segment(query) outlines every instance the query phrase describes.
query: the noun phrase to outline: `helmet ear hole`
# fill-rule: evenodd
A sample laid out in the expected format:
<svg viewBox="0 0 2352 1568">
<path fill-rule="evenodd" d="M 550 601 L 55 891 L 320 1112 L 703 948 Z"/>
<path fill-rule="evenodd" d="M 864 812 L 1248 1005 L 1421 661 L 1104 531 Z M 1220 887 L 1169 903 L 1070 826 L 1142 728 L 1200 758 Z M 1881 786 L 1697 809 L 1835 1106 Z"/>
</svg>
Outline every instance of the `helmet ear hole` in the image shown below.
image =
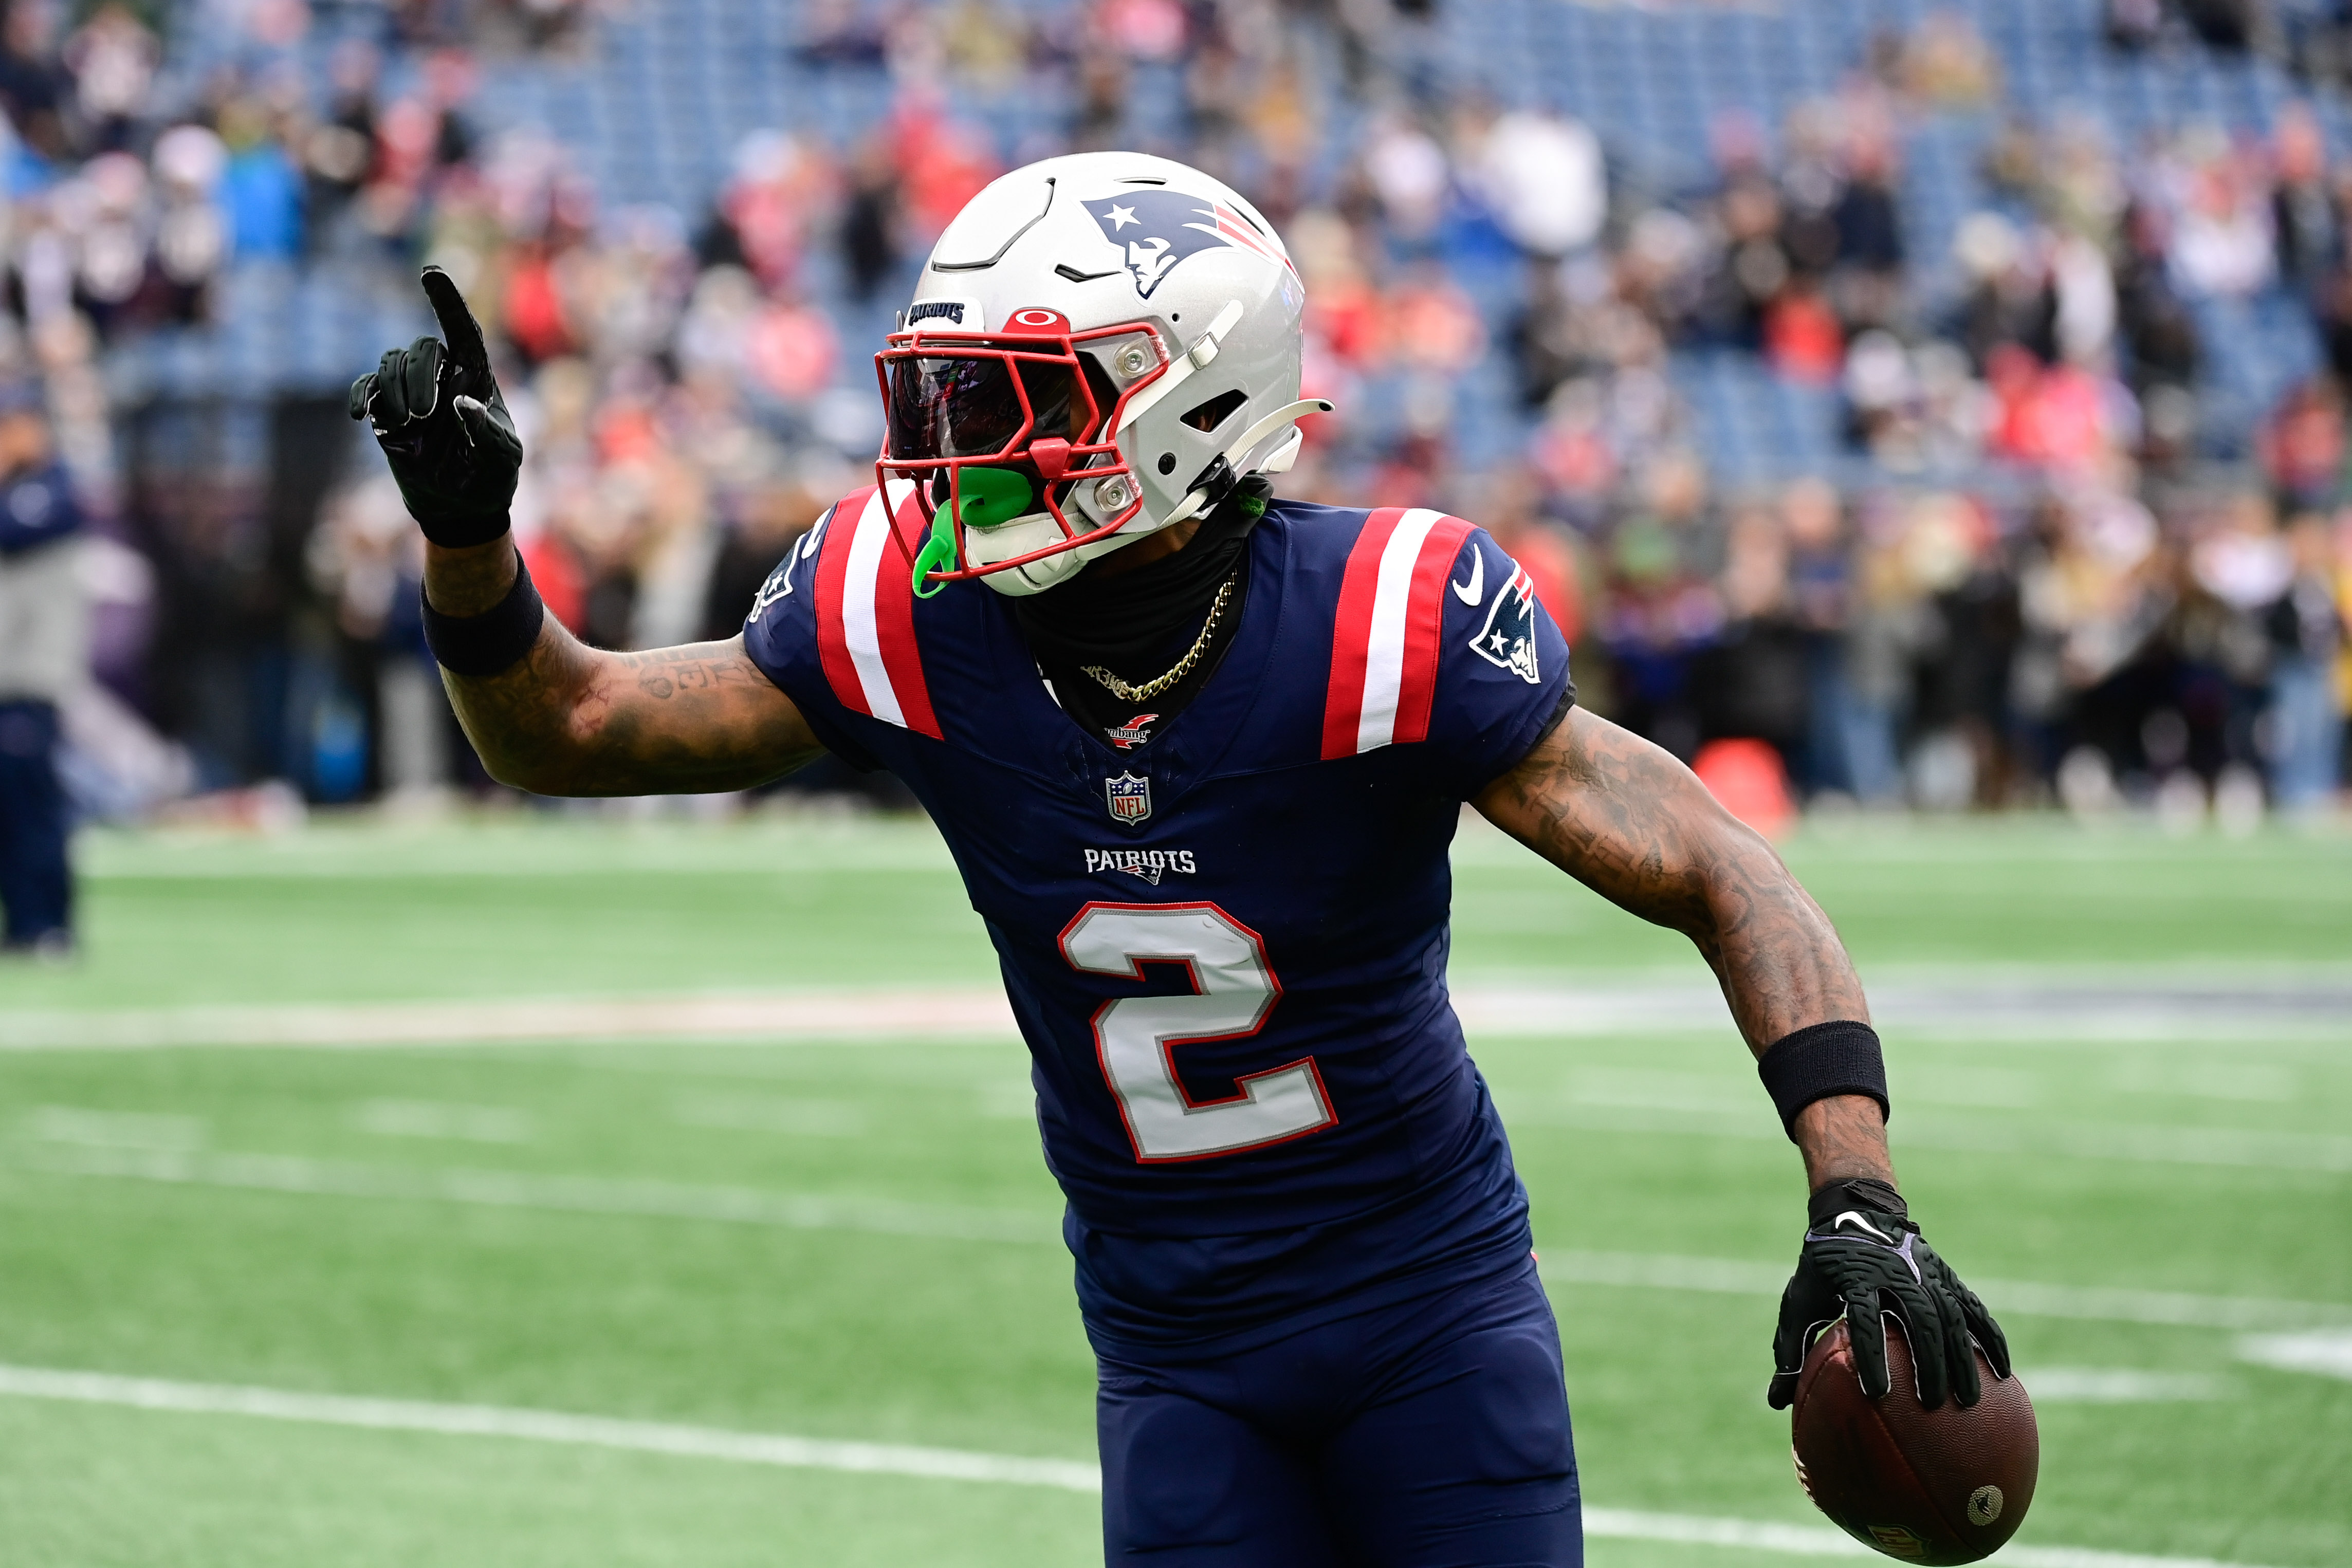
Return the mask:
<svg viewBox="0 0 2352 1568">
<path fill-rule="evenodd" d="M 1164 476 L 1172 474 L 1176 466 L 1177 459 L 1173 453 L 1163 453 L 1159 458 L 1156 465 L 1158 472 Z"/>
<path fill-rule="evenodd" d="M 1247 394 L 1243 389 L 1236 388 L 1197 405 L 1181 416 L 1181 423 L 1204 434 L 1214 431 L 1234 413 L 1247 400 Z"/>
</svg>

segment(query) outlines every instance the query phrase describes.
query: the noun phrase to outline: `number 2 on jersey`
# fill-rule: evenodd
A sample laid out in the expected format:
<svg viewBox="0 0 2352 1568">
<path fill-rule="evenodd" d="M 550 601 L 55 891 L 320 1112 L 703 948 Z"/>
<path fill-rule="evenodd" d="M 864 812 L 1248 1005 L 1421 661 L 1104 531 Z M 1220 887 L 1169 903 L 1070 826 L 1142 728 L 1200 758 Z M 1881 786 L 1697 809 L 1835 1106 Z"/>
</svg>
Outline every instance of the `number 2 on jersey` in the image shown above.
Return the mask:
<svg viewBox="0 0 2352 1568">
<path fill-rule="evenodd" d="M 1064 931 L 1059 941 L 1066 958 L 1078 970 L 1142 979 L 1144 961 L 1181 962 L 1192 975 L 1192 995 L 1119 998 L 1103 1004 L 1093 1019 L 1099 1061 L 1118 1104 L 1139 1163 L 1197 1159 L 1242 1152 L 1317 1132 L 1337 1122 L 1312 1057 L 1235 1079 L 1237 1095 L 1197 1103 L 1184 1090 L 1172 1053 L 1185 1044 L 1250 1037 L 1260 1031 L 1281 993 L 1257 935 L 1210 903 L 1150 905 L 1088 903 Z"/>
</svg>

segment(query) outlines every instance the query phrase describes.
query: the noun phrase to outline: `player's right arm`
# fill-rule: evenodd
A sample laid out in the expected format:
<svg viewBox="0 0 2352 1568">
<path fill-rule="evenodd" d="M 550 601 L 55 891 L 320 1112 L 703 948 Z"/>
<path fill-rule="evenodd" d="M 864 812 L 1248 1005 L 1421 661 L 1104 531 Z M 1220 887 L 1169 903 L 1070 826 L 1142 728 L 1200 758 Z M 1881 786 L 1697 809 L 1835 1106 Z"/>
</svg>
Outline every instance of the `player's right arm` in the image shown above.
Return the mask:
<svg viewBox="0 0 2352 1568">
<path fill-rule="evenodd" d="M 548 614 L 524 657 L 497 674 L 475 677 L 443 670 L 443 681 L 466 732 L 493 779 L 541 795 L 588 796 L 710 792 L 747 789 L 787 773 L 819 755 L 822 745 L 794 705 L 751 661 L 740 638 L 625 653 L 592 650 Z M 502 536 L 488 544 L 452 548 L 427 542 L 425 593 L 434 609 L 445 616 L 468 618 L 489 612 L 509 594 L 518 573 L 511 540 Z"/>
<path fill-rule="evenodd" d="M 383 355 L 377 370 L 352 384 L 348 411 L 372 426 L 411 514 L 426 536 L 426 630 L 457 713 L 487 768 L 499 780 L 543 795 L 613 795 L 723 791 L 763 783 L 810 760 L 823 748 L 802 713 L 749 657 L 741 639 L 622 654 L 587 648 L 545 611 L 520 564 L 508 522 L 523 450 L 493 376 L 483 336 L 452 278 L 439 267 L 426 267 L 420 278 L 446 342 L 427 337 Z"/>
</svg>

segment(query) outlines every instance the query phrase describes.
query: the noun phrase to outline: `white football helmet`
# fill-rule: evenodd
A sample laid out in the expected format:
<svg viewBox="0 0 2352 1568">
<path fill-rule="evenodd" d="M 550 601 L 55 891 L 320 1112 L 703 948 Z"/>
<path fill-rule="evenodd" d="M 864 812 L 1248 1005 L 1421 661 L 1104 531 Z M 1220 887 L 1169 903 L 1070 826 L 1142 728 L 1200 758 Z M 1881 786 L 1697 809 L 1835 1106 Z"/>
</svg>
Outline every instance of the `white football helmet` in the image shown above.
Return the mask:
<svg viewBox="0 0 2352 1568">
<path fill-rule="evenodd" d="M 887 421 L 877 476 L 887 486 L 919 486 L 933 528 L 913 564 L 919 594 L 973 576 L 1013 596 L 1039 592 L 1074 576 L 1086 562 L 1209 508 L 1247 474 L 1287 470 L 1302 440 L 1295 420 L 1328 403 L 1299 400 L 1304 289 L 1281 239 L 1249 203 L 1218 181 L 1163 157 L 1095 152 L 1049 159 L 1004 174 L 971 200 L 937 241 L 908 308 L 876 361 Z"/>
</svg>

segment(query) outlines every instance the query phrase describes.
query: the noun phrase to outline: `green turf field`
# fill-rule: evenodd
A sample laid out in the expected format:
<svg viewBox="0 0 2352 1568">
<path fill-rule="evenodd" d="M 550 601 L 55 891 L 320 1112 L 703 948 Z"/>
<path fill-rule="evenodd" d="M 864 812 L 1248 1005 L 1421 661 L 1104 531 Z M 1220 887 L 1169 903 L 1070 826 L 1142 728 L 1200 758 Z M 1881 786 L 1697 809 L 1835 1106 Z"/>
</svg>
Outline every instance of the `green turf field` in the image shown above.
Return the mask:
<svg viewBox="0 0 2352 1568">
<path fill-rule="evenodd" d="M 1028 1111 L 1021 1048 L 982 1028 L 927 1039 L 604 1038 L 368 1045 L 368 1019 L 436 1000 L 985 992 L 992 963 L 927 825 L 852 821 L 700 826 L 553 816 L 424 829 L 331 824 L 279 840 L 108 837 L 85 842 L 88 959 L 75 971 L 0 970 L 0 1561 L 10 1568 L 682 1564 L 1077 1564 L 1096 1560 L 1089 1369 Z M 2352 1015 L 2327 999 L 2352 996 L 2352 839 L 2276 835 L 2241 842 L 1999 822 L 1812 832 L 1788 852 L 1874 980 L 1923 996 L 1890 1037 L 1897 1159 L 1927 1231 L 2003 1317 L 2042 1418 L 2042 1490 L 2011 1559 L 2058 1568 L 2061 1548 L 2293 1568 L 2352 1563 Z M 1785 1421 L 1761 1404 L 1776 1272 L 1791 1256 L 1802 1181 L 1730 1028 L 1666 1015 L 1618 1028 L 1474 1030 L 1473 1045 L 1510 1121 L 1566 1342 L 1596 1565 L 1633 1568 L 1804 1563 L 1764 1528 L 1821 1526 L 1790 1477 Z M 1481 831 L 1457 852 L 1456 988 L 1686 994 L 1706 977 L 1689 953 Z M 267 1015 L 357 1031 L 336 1046 L 136 1045 Z M 856 1443 L 982 1455 L 975 1479 L 897 1473 L 935 1462 Z M 2037 1028 L 2032 997 L 2088 986 L 2105 1000 Z M 744 1433 L 812 1439 L 790 1453 L 717 1453 Z M 2282 1023 L 2230 998 L 2318 998 Z M 1974 988 L 2007 992 L 2000 1026 L 1972 1024 Z M 553 1413 L 532 1436 L 483 1434 L 520 1412 Z"/>
</svg>

